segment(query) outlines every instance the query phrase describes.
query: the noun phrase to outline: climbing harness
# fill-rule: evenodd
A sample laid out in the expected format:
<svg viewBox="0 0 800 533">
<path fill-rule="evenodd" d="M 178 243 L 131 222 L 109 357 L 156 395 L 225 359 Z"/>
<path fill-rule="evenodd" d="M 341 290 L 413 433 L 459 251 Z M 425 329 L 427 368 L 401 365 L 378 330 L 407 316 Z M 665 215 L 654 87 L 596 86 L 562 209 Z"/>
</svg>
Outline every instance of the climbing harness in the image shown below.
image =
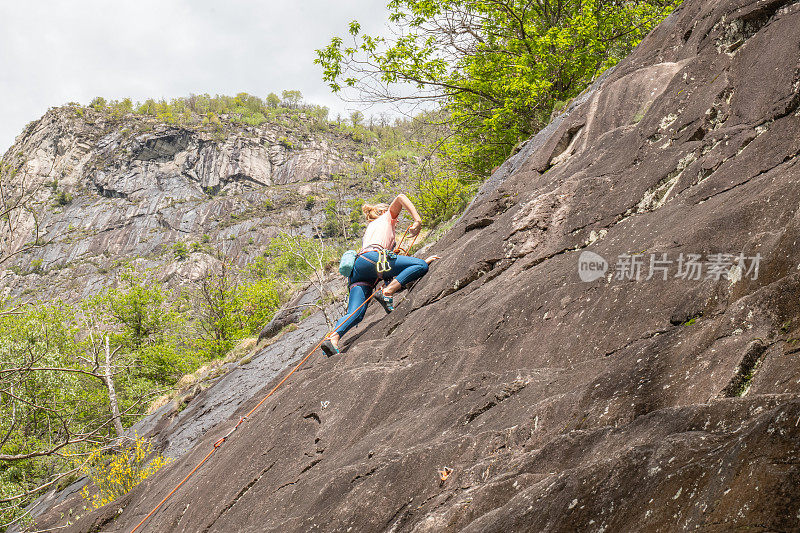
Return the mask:
<svg viewBox="0 0 800 533">
<path fill-rule="evenodd" d="M 150 517 L 154 515 L 169 498 L 206 462 L 233 434 L 241 425 L 275 393 L 280 386 L 284 383 L 319 349 L 323 342 L 329 339 L 348 319 L 354 315 L 372 299 L 378 292 L 373 290 L 363 303 L 345 318 L 341 324 L 324 336 L 306 356 L 276 385 L 248 413 L 241 417 L 237 423 L 222 437 L 216 441 L 210 451 L 131 531 L 131 533 L 135 533 Z M 380 280 L 382 273 L 391 270 L 388 259 L 394 259 L 389 254 L 395 255 L 401 253 L 406 256 L 417 240 L 418 234 L 414 236 L 409 246 L 403 250 L 401 246 L 411 228 L 407 228 L 399 244 L 392 250 L 379 249 L 379 261 L 381 266 L 378 270 Z M 443 483 L 453 470 L 446 466 L 440 473 L 440 477 Z M 377 280 L 375 284 L 364 282 L 357 282 L 351 285 L 367 285 L 373 287 L 377 286 Z M 359 256 L 363 257 L 364 250 L 357 253 L 353 261 Z"/>
<path fill-rule="evenodd" d="M 400 241 L 394 248 L 390 250 L 376 244 L 370 245 L 358 251 L 350 249 L 344 252 L 340 260 L 339 267 L 340 274 L 346 278 L 350 278 L 356 262 L 359 257 L 363 257 L 368 262 L 375 264 L 379 280 L 384 272 L 389 272 L 391 268 L 390 260 L 395 260 L 398 254 L 407 255 L 410 250 L 413 246 L 419 234 L 415 235 L 409 246 L 405 248 L 401 247 L 410 230 L 410 226 L 404 233 Z M 378 253 L 378 257 L 377 261 L 373 261 L 365 256 L 365 254 L 374 251 Z M 350 284 L 350 288 L 356 284 Z"/>
<path fill-rule="evenodd" d="M 274 394 L 281 385 L 301 367 L 322 344 L 324 341 L 329 339 L 342 326 L 340 325 L 325 335 L 307 355 L 276 385 L 271 389 L 267 395 L 263 397 L 259 403 L 243 416 L 239 420 L 226 434 L 215 442 L 212 449 L 208 453 L 146 516 L 130 531 L 134 533 L 192 476 L 203 465 L 242 424 Z M 360 306 L 346 317 L 348 319 L 356 313 L 371 300 L 375 293 L 374 291 Z"/>
<path fill-rule="evenodd" d="M 383 279 L 384 283 L 389 283 L 384 278 L 383 273 L 391 271 L 391 265 L 389 261 L 396 259 L 397 255 L 407 255 L 408 251 L 412 248 L 419 234 L 415 235 L 408 247 L 402 248 L 403 243 L 410 230 L 410 226 L 404 232 L 399 243 L 391 250 L 386 249 L 377 244 L 368 246 L 356 252 L 353 250 L 348 250 L 342 257 L 340 264 L 340 273 L 344 274 L 342 271 L 342 266 L 349 267 L 349 274 L 344 276 L 348 279 L 347 290 L 349 299 L 349 291 L 356 286 L 364 286 L 374 291 L 377 286 Z M 373 282 L 360 281 L 350 283 L 349 279 L 352 274 L 352 270 L 355 262 L 360 257 L 371 263 L 376 265 L 377 279 Z M 373 251 L 378 252 L 378 261 L 373 261 L 364 255 Z"/>
</svg>

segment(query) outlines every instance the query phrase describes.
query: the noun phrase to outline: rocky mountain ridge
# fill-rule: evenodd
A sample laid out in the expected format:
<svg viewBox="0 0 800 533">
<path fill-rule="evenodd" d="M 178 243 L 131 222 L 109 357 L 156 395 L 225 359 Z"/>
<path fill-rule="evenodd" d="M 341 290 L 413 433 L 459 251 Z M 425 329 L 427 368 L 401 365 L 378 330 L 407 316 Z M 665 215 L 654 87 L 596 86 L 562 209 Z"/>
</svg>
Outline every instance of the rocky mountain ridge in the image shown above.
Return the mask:
<svg viewBox="0 0 800 533">
<path fill-rule="evenodd" d="M 366 154 L 377 149 L 335 130 L 330 124 L 301 112 L 257 126 L 227 123 L 216 130 L 167 124 L 157 118 L 130 114 L 114 118 L 92 109 L 69 105 L 49 110 L 41 119 L 30 124 L 5 155 L 4 162 L 18 170 L 16 180 L 24 183 L 32 193 L 28 211 L 21 214 L 15 234 L 4 234 L 4 252 L 11 256 L 32 243 L 38 227 L 41 245 L 7 260 L 0 282 L 6 295 L 34 294 L 44 297 L 69 294 L 73 300 L 92 294 L 109 283 L 109 273 L 122 264 L 137 260 L 137 268 L 159 270 L 163 279 L 187 280 L 196 277 L 210 258 L 206 248 L 217 247 L 243 264 L 254 257 L 281 229 L 308 235 L 322 232 L 325 221 L 323 207 L 325 198 L 348 198 L 370 195 L 375 183 L 368 178 L 351 190 L 334 182 L 333 178 L 371 160 Z M 192 255 L 187 261 L 176 261 L 171 247 L 181 242 Z"/>
</svg>

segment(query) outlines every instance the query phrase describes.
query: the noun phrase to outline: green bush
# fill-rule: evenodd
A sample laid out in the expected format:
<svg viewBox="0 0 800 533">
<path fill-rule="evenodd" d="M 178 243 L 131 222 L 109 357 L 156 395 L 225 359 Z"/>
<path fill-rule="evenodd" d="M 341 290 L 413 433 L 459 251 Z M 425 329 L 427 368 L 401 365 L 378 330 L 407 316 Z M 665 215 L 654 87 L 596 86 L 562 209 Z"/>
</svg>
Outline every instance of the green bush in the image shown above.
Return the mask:
<svg viewBox="0 0 800 533">
<path fill-rule="evenodd" d="M 339 215 L 337 203 L 335 200 L 331 199 L 326 202 L 324 207 L 325 221 L 323 227 L 324 234 L 331 237 L 341 236 L 343 234 L 342 225 L 339 219 Z"/>
<path fill-rule="evenodd" d="M 270 277 L 292 281 L 299 281 L 307 279 L 316 269 L 322 268 L 329 262 L 341 256 L 339 249 L 330 245 L 324 246 L 319 240 L 302 236 L 292 236 L 285 234 L 279 234 L 270 242 L 265 251 L 264 259 L 260 265 L 252 267 L 251 271 L 260 269 L 262 273 Z"/>
<path fill-rule="evenodd" d="M 272 280 L 259 280 L 252 283 L 241 285 L 237 292 L 238 312 L 240 316 L 240 322 L 245 336 L 259 333 L 261 329 L 268 323 L 280 305 L 280 294 Z"/>
<path fill-rule="evenodd" d="M 275 108 L 279 107 L 281 102 L 279 97 L 276 94 L 271 92 L 267 95 L 266 102 L 267 106 L 271 108 Z"/>
<path fill-rule="evenodd" d="M 90 107 L 97 111 L 101 111 L 105 110 L 106 106 L 106 100 L 103 98 L 98 96 L 93 99 L 90 103 Z"/>
<path fill-rule="evenodd" d="M 40 273 L 42 270 L 43 259 L 39 258 L 31 261 L 30 267 L 30 271 L 36 273 Z"/>
<path fill-rule="evenodd" d="M 178 241 L 173 244 L 172 249 L 174 256 L 180 261 L 184 260 L 189 256 L 189 251 L 185 243 L 181 241 Z"/>
<path fill-rule="evenodd" d="M 374 172 L 379 175 L 393 180 L 399 178 L 401 173 L 400 163 L 396 157 L 384 154 L 375 164 L 374 168 Z"/>
<path fill-rule="evenodd" d="M 65 206 L 71 203 L 73 199 L 73 196 L 65 191 L 59 191 L 56 196 L 55 201 L 55 205 L 60 206 Z"/>
<path fill-rule="evenodd" d="M 132 446 L 124 449 L 116 454 L 106 454 L 101 451 L 95 451 L 89 456 L 88 465 L 82 470 L 92 482 L 98 492 L 92 494 L 89 484 L 85 486 L 81 492 L 82 497 L 90 503 L 95 510 L 113 501 L 127 493 L 137 485 L 148 478 L 171 461 L 159 454 L 150 459 L 153 451 L 151 443 L 142 437 L 136 436 Z"/>
<path fill-rule="evenodd" d="M 466 184 L 457 178 L 440 175 L 432 178 L 418 181 L 412 199 L 426 226 L 434 226 L 453 217 L 464 209 L 475 190 L 476 185 Z"/>
</svg>

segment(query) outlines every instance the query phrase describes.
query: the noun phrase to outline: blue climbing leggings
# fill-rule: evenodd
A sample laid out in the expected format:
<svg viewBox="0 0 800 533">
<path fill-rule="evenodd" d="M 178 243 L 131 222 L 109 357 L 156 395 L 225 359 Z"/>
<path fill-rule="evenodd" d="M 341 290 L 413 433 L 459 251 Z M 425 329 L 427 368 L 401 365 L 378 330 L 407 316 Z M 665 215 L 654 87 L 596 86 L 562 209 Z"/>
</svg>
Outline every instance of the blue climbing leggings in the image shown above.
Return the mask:
<svg viewBox="0 0 800 533">
<path fill-rule="evenodd" d="M 363 304 L 373 291 L 373 287 L 378 279 L 376 263 L 378 259 L 378 251 L 372 251 L 357 257 L 350 279 L 351 288 L 349 294 L 348 309 L 346 315 L 337 322 L 335 330 L 340 336 L 359 323 L 365 315 L 368 304 L 363 306 L 354 314 L 350 315 Z M 389 259 L 391 270 L 383 273 L 383 279 L 388 280 L 394 277 L 404 288 L 409 283 L 420 278 L 428 272 L 428 264 L 423 260 L 413 257 L 397 255 L 395 259 Z M 371 286 L 357 285 L 351 285 L 358 282 L 369 283 Z"/>
</svg>

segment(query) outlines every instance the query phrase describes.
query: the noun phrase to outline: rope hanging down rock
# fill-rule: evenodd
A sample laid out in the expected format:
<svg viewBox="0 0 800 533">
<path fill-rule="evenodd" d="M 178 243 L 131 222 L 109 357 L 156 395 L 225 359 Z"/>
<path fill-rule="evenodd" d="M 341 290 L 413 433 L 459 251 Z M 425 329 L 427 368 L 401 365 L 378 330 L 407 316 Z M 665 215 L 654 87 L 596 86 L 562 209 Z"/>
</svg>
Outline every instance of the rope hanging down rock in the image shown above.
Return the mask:
<svg viewBox="0 0 800 533">
<path fill-rule="evenodd" d="M 273 395 L 280 386 L 303 365 L 320 346 L 333 334 L 337 332 L 338 327 L 324 336 L 310 352 L 276 385 L 269 392 L 265 397 L 245 415 L 222 437 L 215 442 L 212 449 L 135 527 L 130 532 L 134 533 L 183 485 L 246 420 Z M 402 249 L 401 246 L 407 235 L 409 230 L 407 229 L 403 235 L 399 243 L 394 251 L 407 253 L 412 247 L 418 235 L 415 235 L 411 243 L 406 249 Z M 347 316 L 348 319 L 355 314 L 371 300 L 376 293 L 374 291 L 360 306 Z"/>
</svg>

